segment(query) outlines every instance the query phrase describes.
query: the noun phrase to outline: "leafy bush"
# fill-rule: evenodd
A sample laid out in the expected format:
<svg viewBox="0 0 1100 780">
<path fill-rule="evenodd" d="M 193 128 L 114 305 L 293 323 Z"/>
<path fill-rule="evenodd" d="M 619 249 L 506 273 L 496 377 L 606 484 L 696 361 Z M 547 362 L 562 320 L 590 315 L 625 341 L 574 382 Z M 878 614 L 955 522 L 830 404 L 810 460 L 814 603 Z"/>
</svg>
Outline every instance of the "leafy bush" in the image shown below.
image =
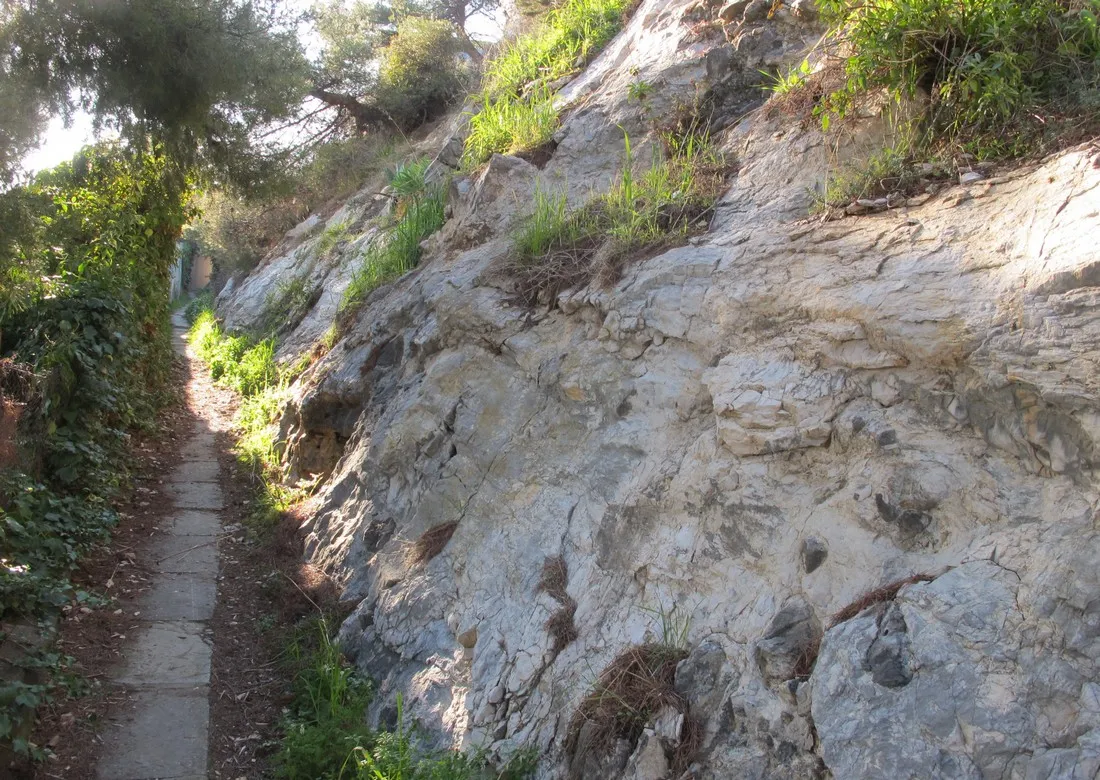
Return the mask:
<svg viewBox="0 0 1100 780">
<path fill-rule="evenodd" d="M 819 4 L 835 26 L 837 36 L 844 40 L 846 81 L 843 87 L 828 94 L 817 110 L 828 127 L 829 117 L 845 116 L 876 90 L 883 89 L 896 98 L 912 98 L 923 92 L 929 93 L 926 144 L 956 142 L 982 157 L 1013 156 L 1036 149 L 1052 129 L 1059 132 L 1082 121 L 1094 125 L 1100 99 L 1100 0 L 888 0 L 872 3 L 852 3 L 847 0 L 820 0 Z"/>
<path fill-rule="evenodd" d="M 193 324 L 202 312 L 212 309 L 214 300 L 213 293 L 209 290 L 202 290 L 191 299 L 187 303 L 184 309 L 184 316 L 189 324 Z"/>
<path fill-rule="evenodd" d="M 18 299 L 7 300 L 0 290 L 0 380 L 5 398 L 0 419 L 17 410 L 15 433 L 9 424 L 0 437 L 15 437 L 15 466 L 0 475 L 0 621 L 16 623 L 48 618 L 61 604 L 94 598 L 73 588 L 68 578 L 82 555 L 106 538 L 117 517 L 109 503 L 126 481 L 130 430 L 153 427 L 157 410 L 167 397 L 167 376 L 171 360 L 168 320 L 168 271 L 175 258 L 175 242 L 187 217 L 188 180 L 179 168 L 156 150 L 137 153 L 105 145 L 85 149 L 75 161 L 40 174 L 32 183 L 0 193 L 0 214 L 15 216 L 0 227 L 0 273 L 6 284 L 14 281 Z M 17 752 L 38 754 L 20 733 L 28 717 L 49 694 L 49 686 L 7 681 L 0 685 L 0 742 L 10 741 Z M 48 649 L 41 655 L 10 660 L 57 671 L 62 657 Z M 12 442 L 0 441 L 0 449 L 11 449 Z"/>
<path fill-rule="evenodd" d="M 395 36 L 383 50 L 378 75 L 377 100 L 379 105 L 392 120 L 405 129 L 414 128 L 440 115 L 455 98 L 465 93 L 469 75 L 459 66 L 459 57 L 462 47 L 456 27 L 448 21 L 414 16 L 407 16 L 399 22 Z"/>
<path fill-rule="evenodd" d="M 473 168 L 485 161 L 494 153 L 511 153 L 533 149 L 549 141 L 557 125 L 557 113 L 552 104 L 552 83 L 582 68 L 608 43 L 621 28 L 626 14 L 633 4 L 627 0 L 567 0 L 564 4 L 550 12 L 536 28 L 508 45 L 487 66 L 483 81 L 479 111 L 472 116 L 463 159 L 464 167 Z"/>
</svg>

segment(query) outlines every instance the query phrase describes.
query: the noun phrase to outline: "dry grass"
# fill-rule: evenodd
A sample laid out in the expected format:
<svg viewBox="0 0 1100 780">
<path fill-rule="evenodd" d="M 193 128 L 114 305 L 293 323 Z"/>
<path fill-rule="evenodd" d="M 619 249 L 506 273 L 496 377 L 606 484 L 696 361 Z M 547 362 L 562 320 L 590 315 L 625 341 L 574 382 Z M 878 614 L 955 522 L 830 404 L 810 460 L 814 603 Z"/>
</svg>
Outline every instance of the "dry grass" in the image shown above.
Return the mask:
<svg viewBox="0 0 1100 780">
<path fill-rule="evenodd" d="M 673 777 L 679 777 L 688 769 L 700 748 L 703 740 L 703 723 L 691 713 L 686 712 L 681 732 L 679 744 L 674 751 L 670 761 Z"/>
<path fill-rule="evenodd" d="M 811 639 L 802 649 L 795 663 L 794 670 L 794 678 L 807 678 L 812 674 L 820 651 L 822 636 L 818 635 Z"/>
<path fill-rule="evenodd" d="M 931 575 L 927 574 L 915 574 L 894 582 L 866 592 L 851 603 L 833 615 L 827 627 L 831 628 L 855 617 L 869 607 L 895 599 L 900 590 L 907 585 L 924 582 L 931 582 L 936 578 Z"/>
<path fill-rule="evenodd" d="M 565 603 L 569 598 L 566 589 L 568 578 L 568 570 L 566 562 L 562 555 L 545 558 L 538 587 L 539 590 L 545 592 L 561 603 Z"/>
<path fill-rule="evenodd" d="M 410 554 L 410 560 L 412 564 L 426 563 L 441 553 L 454 534 L 458 526 L 458 521 L 451 521 L 436 526 L 425 532 L 414 544 Z"/>
<path fill-rule="evenodd" d="M 647 722 L 663 708 L 670 707 L 685 715 L 685 726 L 675 760 L 686 766 L 699 742 L 699 724 L 689 717 L 689 703 L 674 688 L 675 667 L 688 653 L 684 650 L 657 643 L 651 643 L 631 648 L 617 657 L 600 675 L 591 693 L 585 698 L 572 718 L 564 747 L 569 757 L 572 777 L 576 777 L 590 755 L 609 756 L 617 740 L 624 739 L 633 744 L 637 742 Z"/>
<path fill-rule="evenodd" d="M 573 599 L 567 597 L 568 601 L 564 603 L 560 609 L 554 612 L 545 625 L 546 630 L 553 640 L 553 651 L 558 654 L 569 644 L 577 639 L 579 635 L 574 618 L 577 605 Z"/>
<path fill-rule="evenodd" d="M 590 282 L 596 273 L 593 260 L 602 243 L 602 239 L 588 238 L 583 241 L 570 245 L 561 245 L 553 247 L 535 263 L 525 258 L 512 257 L 500 267 L 503 278 L 513 281 L 514 297 L 517 303 L 524 306 L 549 305 L 562 291 L 583 286 Z"/>
<path fill-rule="evenodd" d="M 554 641 L 553 650 L 558 653 L 579 636 L 574 620 L 577 604 L 567 593 L 568 571 L 567 565 L 562 555 L 545 558 L 538 586 L 539 590 L 545 592 L 557 601 L 562 606 L 546 621 L 545 628 Z"/>
</svg>

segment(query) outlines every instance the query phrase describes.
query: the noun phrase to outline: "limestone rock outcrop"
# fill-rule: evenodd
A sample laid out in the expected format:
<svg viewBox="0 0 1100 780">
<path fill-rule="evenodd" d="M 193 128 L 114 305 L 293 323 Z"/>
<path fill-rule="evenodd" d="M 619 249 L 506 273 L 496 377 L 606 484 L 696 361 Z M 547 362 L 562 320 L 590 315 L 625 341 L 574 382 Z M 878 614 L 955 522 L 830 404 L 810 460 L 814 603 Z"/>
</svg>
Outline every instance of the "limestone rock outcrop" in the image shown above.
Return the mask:
<svg viewBox="0 0 1100 780">
<path fill-rule="evenodd" d="M 564 122 L 553 158 L 541 169 L 516 158 L 495 157 L 477 176 L 453 182 L 448 225 L 429 241 L 420 267 L 374 293 L 334 347 L 299 379 L 282 427 L 298 470 L 326 475 L 307 526 L 307 554 L 340 581 L 356 608 L 339 631 L 343 648 L 380 686 L 371 716 L 386 721 L 400 692 L 407 710 L 441 745 L 480 746 L 502 753 L 532 745 L 543 755 L 539 777 L 567 777 L 573 717 L 603 670 L 630 648 L 665 642 L 681 651 L 673 682 L 679 704 L 606 749 L 597 778 L 1094 778 L 1100 770 L 1100 534 L 1097 524 L 1100 416 L 1100 150 L 1084 145 L 1005 173 L 949 187 L 921 204 L 829 222 L 807 218 L 810 197 L 829 172 L 821 133 L 749 108 L 761 99 L 755 68 L 793 59 L 819 34 L 805 17 L 748 19 L 753 4 L 727 3 L 732 44 L 691 26 L 692 2 L 644 0 L 625 31 L 561 93 Z M 531 310 L 516 304 L 496 271 L 537 187 L 562 189 L 575 205 L 608 181 L 623 160 L 623 131 L 645 139 L 651 112 L 669 111 L 693 82 L 722 94 L 715 140 L 739 164 L 706 234 L 628 266 L 621 281 L 563 292 L 552 306 Z M 341 251 L 318 257 L 319 226 L 305 225 L 248 278 L 218 300 L 228 323 L 242 328 L 260 318 L 267 292 L 290 273 L 324 289 L 313 309 L 284 335 L 282 355 L 303 354 L 326 328 L 380 205 L 364 196 L 334 220 L 351 227 Z M 415 563 L 409 547 L 445 525 L 450 536 L 437 556 Z M 561 557 L 566 576 L 555 596 L 540 584 L 547 561 Z M 654 84 L 653 106 L 628 100 L 628 84 L 639 77 Z M 564 608 L 575 632 L 564 646 L 552 631 Z"/>
</svg>

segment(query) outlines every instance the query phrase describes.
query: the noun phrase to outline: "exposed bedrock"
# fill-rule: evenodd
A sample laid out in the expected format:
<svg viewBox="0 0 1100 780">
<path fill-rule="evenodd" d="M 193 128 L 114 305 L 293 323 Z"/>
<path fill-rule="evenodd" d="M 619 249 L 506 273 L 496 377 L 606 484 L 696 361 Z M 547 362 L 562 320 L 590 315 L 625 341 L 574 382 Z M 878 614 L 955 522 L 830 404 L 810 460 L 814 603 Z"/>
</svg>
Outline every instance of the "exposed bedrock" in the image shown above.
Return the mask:
<svg viewBox="0 0 1100 780">
<path fill-rule="evenodd" d="M 306 528 L 308 556 L 339 579 L 356 608 L 339 632 L 344 649 L 380 686 L 370 717 L 392 721 L 396 696 L 438 744 L 543 751 L 542 776 L 697 778 L 1094 778 L 1100 769 L 1100 568 L 1096 487 L 1100 413 L 1100 173 L 1096 149 L 1074 148 L 1032 166 L 947 189 L 922 204 L 831 222 L 805 219 L 809 196 L 828 170 L 821 135 L 786 118 L 740 113 L 759 99 L 753 69 L 793 59 L 820 33 L 798 17 L 742 21 L 733 43 L 692 32 L 693 3 L 646 0 L 623 33 L 561 93 L 565 116 L 554 157 L 542 168 L 505 156 L 452 185 L 451 220 L 430 240 L 420 268 L 375 293 L 335 346 L 299 380 L 282 425 L 299 471 L 327 475 Z M 563 187 L 575 205 L 607 182 L 623 159 L 623 126 L 642 149 L 648 121 L 626 87 L 639 77 L 652 82 L 658 111 L 693 81 L 726 91 L 725 125 L 715 138 L 739 164 L 707 234 L 629 265 L 620 282 L 564 292 L 552 307 L 530 310 L 516 305 L 496 270 L 536 188 Z M 317 228 L 303 228 L 218 305 L 239 326 L 260 317 L 266 290 L 288 273 L 309 274 L 325 293 L 283 341 L 283 355 L 302 354 L 325 330 L 379 205 L 366 197 L 352 204 L 352 237 L 332 258 L 316 257 Z M 603 674 L 637 647 L 678 645 L 661 702 L 632 732 L 613 735 L 580 759 L 576 748 L 596 730 L 575 719 Z M 562 575 L 549 587 L 544 574 L 560 558 Z M 444 149 L 460 122 L 431 141 Z"/>
</svg>

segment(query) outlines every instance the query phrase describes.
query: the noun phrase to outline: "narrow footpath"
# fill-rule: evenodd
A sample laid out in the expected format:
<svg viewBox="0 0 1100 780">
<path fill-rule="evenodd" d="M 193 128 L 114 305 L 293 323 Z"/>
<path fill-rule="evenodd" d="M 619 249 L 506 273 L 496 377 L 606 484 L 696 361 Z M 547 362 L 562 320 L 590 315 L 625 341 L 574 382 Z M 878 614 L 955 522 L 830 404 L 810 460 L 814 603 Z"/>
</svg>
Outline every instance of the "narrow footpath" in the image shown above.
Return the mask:
<svg viewBox="0 0 1100 780">
<path fill-rule="evenodd" d="M 209 422 L 199 418 L 182 448 L 180 464 L 164 478 L 175 508 L 161 535 L 153 540 L 152 555 L 155 565 L 151 587 L 141 598 L 136 614 L 141 624 L 121 663 L 114 669 L 110 681 L 128 690 L 131 704 L 123 712 L 113 712 L 103 732 L 103 746 L 96 773 L 100 780 L 205 780 L 208 775 L 209 689 L 211 677 L 212 641 L 210 623 L 214 615 L 217 595 L 218 543 L 225 501 L 219 482 L 219 464 L 214 433 Z M 186 353 L 186 323 L 179 313 L 173 319 L 174 349 L 188 361 L 189 376 L 197 369 Z"/>
</svg>

